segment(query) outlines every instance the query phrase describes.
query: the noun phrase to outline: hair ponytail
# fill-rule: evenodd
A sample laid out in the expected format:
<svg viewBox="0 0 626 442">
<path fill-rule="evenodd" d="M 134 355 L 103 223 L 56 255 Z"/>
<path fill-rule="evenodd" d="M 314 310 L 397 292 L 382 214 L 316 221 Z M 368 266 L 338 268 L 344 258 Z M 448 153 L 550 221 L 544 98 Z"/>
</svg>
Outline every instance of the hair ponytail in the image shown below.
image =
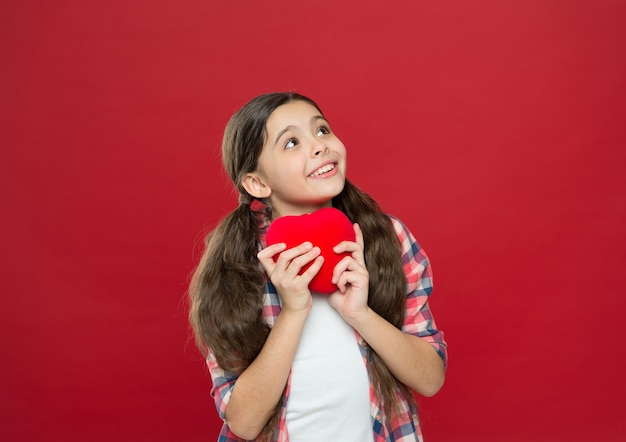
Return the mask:
<svg viewBox="0 0 626 442">
<path fill-rule="evenodd" d="M 363 233 L 365 245 L 364 255 L 369 275 L 369 288 L 368 305 L 378 314 L 400 330 L 403 326 L 405 314 L 407 280 L 401 261 L 401 246 L 389 217 L 383 213 L 378 204 L 368 195 L 346 180 L 344 190 L 333 200 L 333 205 L 345 212 L 352 222 L 357 222 Z M 399 382 L 374 350 L 368 346 L 370 363 L 369 372 L 377 394 L 389 416 L 399 411 L 395 394 L 399 388 L 409 403 L 413 402 L 414 398 L 410 388 Z"/>
<path fill-rule="evenodd" d="M 264 343 L 269 330 L 262 317 L 263 290 L 265 279 L 257 261 L 259 221 L 258 215 L 251 210 L 250 206 L 241 204 L 236 209 L 223 219 L 216 229 L 207 236 L 205 250 L 193 277 L 190 292 L 191 304 L 190 319 L 198 346 L 206 357 L 208 347 L 213 352 L 219 365 L 226 370 L 240 373 L 254 360 Z"/>
</svg>

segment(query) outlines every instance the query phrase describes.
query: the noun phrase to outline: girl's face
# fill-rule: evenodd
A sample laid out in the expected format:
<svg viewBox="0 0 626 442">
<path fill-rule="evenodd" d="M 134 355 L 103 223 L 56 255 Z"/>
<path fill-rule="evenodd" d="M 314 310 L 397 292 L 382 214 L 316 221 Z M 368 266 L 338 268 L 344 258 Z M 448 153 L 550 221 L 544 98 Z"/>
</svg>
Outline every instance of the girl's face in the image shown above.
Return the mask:
<svg viewBox="0 0 626 442">
<path fill-rule="evenodd" d="M 343 144 L 330 129 L 329 124 L 315 107 L 305 101 L 295 101 L 280 106 L 271 114 L 266 123 L 266 139 L 260 156 L 257 170 L 244 177 L 243 185 L 250 194 L 258 198 L 268 198 L 275 217 L 308 213 L 323 207 L 331 207 L 331 199 L 342 191 L 345 183 L 346 163 L 346 150 Z"/>
</svg>

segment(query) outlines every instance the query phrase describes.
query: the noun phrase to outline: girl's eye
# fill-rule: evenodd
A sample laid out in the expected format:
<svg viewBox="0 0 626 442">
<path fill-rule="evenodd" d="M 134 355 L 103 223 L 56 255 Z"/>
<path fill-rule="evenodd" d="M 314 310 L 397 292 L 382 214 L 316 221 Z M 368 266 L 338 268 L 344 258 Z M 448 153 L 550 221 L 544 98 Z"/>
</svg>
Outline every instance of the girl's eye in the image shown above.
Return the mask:
<svg viewBox="0 0 626 442">
<path fill-rule="evenodd" d="M 329 127 L 325 126 L 321 126 L 317 131 L 317 136 L 321 136 L 323 135 L 330 134 L 330 130 Z"/>
<path fill-rule="evenodd" d="M 293 138 L 289 138 L 291 139 L 288 139 L 285 145 L 285 149 L 290 149 L 294 147 L 298 144 L 297 139 Z"/>
</svg>

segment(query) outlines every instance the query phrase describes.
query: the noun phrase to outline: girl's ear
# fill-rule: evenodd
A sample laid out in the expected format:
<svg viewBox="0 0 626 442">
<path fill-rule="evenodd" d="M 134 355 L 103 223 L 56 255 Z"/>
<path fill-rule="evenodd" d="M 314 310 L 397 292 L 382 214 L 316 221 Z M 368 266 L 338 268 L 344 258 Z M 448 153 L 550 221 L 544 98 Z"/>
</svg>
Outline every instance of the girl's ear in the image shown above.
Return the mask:
<svg viewBox="0 0 626 442">
<path fill-rule="evenodd" d="M 256 198 L 268 198 L 271 194 L 271 189 L 265 182 L 258 174 L 253 172 L 245 175 L 242 181 L 242 185 L 247 192 L 252 196 Z"/>
</svg>

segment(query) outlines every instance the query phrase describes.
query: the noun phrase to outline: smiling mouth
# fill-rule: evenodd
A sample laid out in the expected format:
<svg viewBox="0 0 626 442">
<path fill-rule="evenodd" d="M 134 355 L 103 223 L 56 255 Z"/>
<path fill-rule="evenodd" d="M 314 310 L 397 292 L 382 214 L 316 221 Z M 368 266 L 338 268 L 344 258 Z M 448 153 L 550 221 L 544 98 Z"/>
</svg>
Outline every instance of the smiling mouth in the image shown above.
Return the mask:
<svg viewBox="0 0 626 442">
<path fill-rule="evenodd" d="M 311 174 L 309 175 L 312 177 L 316 177 L 325 174 L 334 170 L 335 168 L 335 164 L 326 164 L 315 171 Z"/>
</svg>

